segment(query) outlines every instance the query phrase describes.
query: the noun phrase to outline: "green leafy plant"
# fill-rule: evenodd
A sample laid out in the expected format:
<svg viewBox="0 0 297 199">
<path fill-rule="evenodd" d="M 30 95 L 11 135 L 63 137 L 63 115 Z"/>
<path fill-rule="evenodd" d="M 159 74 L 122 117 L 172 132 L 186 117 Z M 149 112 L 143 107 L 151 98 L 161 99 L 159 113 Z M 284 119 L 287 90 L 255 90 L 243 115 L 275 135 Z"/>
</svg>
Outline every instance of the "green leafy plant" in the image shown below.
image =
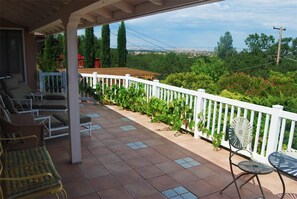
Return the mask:
<svg viewBox="0 0 297 199">
<path fill-rule="evenodd" d="M 198 114 L 198 125 L 197 123 L 198 130 L 199 130 L 203 133 L 201 134 L 206 134 L 207 137 L 210 137 L 211 135 L 212 143 L 214 150 L 219 150 L 219 148 L 221 144 L 224 133 L 222 132 L 218 133 L 214 132 L 214 133 L 212 136 L 210 129 L 209 131 L 206 127 L 206 122 L 202 112 Z"/>
<path fill-rule="evenodd" d="M 211 132 L 205 127 L 206 123 L 205 119 L 202 112 L 201 111 L 198 115 L 198 122 L 197 126 L 199 131 L 201 131 L 204 136 L 205 133 L 208 137 L 209 136 L 211 135 Z"/>
<path fill-rule="evenodd" d="M 212 137 L 212 144 L 214 148 L 214 150 L 217 150 L 215 151 L 219 150 L 219 148 L 221 144 L 224 133 L 222 132 L 218 133 L 214 133 Z"/>
</svg>

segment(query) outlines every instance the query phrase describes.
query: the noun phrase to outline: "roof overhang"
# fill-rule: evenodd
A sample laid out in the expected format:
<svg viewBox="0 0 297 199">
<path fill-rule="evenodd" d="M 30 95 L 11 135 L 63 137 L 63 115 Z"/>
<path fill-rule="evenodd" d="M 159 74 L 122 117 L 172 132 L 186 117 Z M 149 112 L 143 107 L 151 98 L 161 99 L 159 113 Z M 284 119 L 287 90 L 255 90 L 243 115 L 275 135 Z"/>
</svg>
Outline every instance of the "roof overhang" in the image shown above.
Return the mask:
<svg viewBox="0 0 297 199">
<path fill-rule="evenodd" d="M 44 34 L 52 34 L 64 31 L 63 19 L 67 19 L 72 14 L 80 15 L 80 22 L 77 28 L 83 28 L 116 22 L 154 14 L 189 7 L 221 1 L 222 0 L 98 0 L 54 0 L 50 1 L 30 0 L 17 1 L 3 0 L 0 3 L 0 18 L 13 22 L 13 23 L 25 28 L 28 32 L 38 32 Z"/>
</svg>

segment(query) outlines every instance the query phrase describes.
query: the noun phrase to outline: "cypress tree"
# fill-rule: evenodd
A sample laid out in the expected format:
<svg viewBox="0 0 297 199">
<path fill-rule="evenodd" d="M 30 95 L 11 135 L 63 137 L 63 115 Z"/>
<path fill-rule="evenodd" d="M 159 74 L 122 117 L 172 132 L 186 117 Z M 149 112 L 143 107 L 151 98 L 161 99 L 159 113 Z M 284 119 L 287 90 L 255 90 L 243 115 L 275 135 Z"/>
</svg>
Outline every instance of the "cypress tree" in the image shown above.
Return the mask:
<svg viewBox="0 0 297 199">
<path fill-rule="evenodd" d="M 126 65 L 127 56 L 126 41 L 126 31 L 124 22 L 122 21 L 120 26 L 118 30 L 117 44 L 118 56 L 118 66 L 121 67 L 125 67 Z"/>
<path fill-rule="evenodd" d="M 85 68 L 92 68 L 94 67 L 95 59 L 94 39 L 94 31 L 93 27 L 89 28 L 86 28 L 85 31 L 85 43 L 83 52 L 84 58 L 84 64 Z"/>
<path fill-rule="evenodd" d="M 57 47 L 56 47 L 54 35 L 48 35 L 45 40 L 45 45 L 44 54 L 43 59 L 44 57 L 44 64 L 46 64 L 48 68 L 46 69 L 49 71 L 55 71 L 57 68 Z"/>
<path fill-rule="evenodd" d="M 110 31 L 108 23 L 107 25 L 103 25 L 102 27 L 101 38 L 102 36 L 101 47 L 102 45 L 101 49 L 102 51 L 101 55 L 102 67 L 110 67 L 111 63 L 110 46 Z"/>
</svg>

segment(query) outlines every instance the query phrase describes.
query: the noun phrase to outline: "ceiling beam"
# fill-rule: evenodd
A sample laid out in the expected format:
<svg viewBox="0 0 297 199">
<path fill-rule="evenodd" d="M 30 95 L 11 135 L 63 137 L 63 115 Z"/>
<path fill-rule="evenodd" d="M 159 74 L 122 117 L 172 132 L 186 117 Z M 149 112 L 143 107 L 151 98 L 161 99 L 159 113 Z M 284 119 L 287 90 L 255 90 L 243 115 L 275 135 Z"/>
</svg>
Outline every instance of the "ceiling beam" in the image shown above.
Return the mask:
<svg viewBox="0 0 297 199">
<path fill-rule="evenodd" d="M 133 13 L 135 12 L 135 8 L 134 6 L 130 4 L 125 1 L 121 0 L 123 1 L 120 1 L 114 4 L 113 5 L 118 8 L 122 10 L 127 13 Z"/>
<path fill-rule="evenodd" d="M 52 23 L 52 22 L 60 20 L 64 17 L 68 15 L 68 16 L 72 13 L 77 11 L 83 7 L 88 6 L 97 0 L 89 0 L 87 1 L 73 1 L 66 6 L 57 11 L 53 14 L 47 17 L 47 18 L 40 21 L 31 27 L 29 29 L 30 32 L 34 32 L 34 31 L 42 29 L 42 27 Z"/>
<path fill-rule="evenodd" d="M 109 19 L 113 18 L 113 13 L 110 11 L 104 8 L 101 8 L 96 11 L 95 12 L 95 13 L 100 15 L 106 18 L 110 18 Z"/>
<path fill-rule="evenodd" d="M 75 12 L 75 14 L 79 14 L 83 15 L 84 14 L 89 13 L 98 9 L 100 9 L 104 7 L 121 1 L 122 0 L 109 0 L 107 1 L 101 0 L 99 1 L 98 1 L 88 6 L 82 8 Z"/>
<path fill-rule="evenodd" d="M 41 30 L 43 26 L 45 26 L 55 21 L 59 20 L 72 14 L 84 15 L 85 14 L 112 4 L 120 1 L 122 0 L 110 0 L 106 1 L 100 0 L 101 1 L 95 0 L 89 0 L 85 1 L 72 1 L 66 6 L 62 7 L 62 8 L 46 18 L 47 19 L 42 20 L 30 28 L 29 31 L 33 32 L 37 30 Z"/>
<path fill-rule="evenodd" d="M 82 18 L 90 22 L 94 22 L 95 23 L 96 22 L 96 18 L 89 14 L 85 14 L 81 16 L 83 17 Z"/>
<path fill-rule="evenodd" d="M 165 4 L 165 1 L 163 0 L 149 0 L 150 2 L 156 5 L 160 5 L 160 6 Z"/>
</svg>

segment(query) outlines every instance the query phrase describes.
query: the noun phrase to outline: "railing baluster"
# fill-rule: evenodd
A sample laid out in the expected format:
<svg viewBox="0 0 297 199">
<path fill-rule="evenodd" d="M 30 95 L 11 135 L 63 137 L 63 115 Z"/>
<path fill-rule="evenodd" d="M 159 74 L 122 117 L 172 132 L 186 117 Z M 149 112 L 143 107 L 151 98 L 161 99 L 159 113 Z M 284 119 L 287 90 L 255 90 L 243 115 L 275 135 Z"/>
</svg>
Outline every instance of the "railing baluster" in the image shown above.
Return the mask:
<svg viewBox="0 0 297 199">
<path fill-rule="evenodd" d="M 219 108 L 219 113 L 218 122 L 217 133 L 220 133 L 221 127 L 222 113 L 222 103 L 220 103 Z"/>
<path fill-rule="evenodd" d="M 261 112 L 258 112 L 258 118 L 256 131 L 255 138 L 254 151 L 253 149 L 254 153 L 257 153 L 257 148 L 259 143 L 257 142 L 259 142 L 260 130 L 261 128 L 262 114 Z"/>
<path fill-rule="evenodd" d="M 267 136 L 269 128 L 269 124 L 270 116 L 269 114 L 266 114 L 266 117 L 264 130 L 264 134 L 262 138 L 263 140 L 261 151 L 261 155 L 264 156 L 265 148 L 266 150 Z"/>
<path fill-rule="evenodd" d="M 282 149 L 283 142 L 285 131 L 286 123 L 286 119 L 283 118 L 282 121 L 281 129 L 279 141 L 278 146 L 278 151 L 281 151 Z"/>
<path fill-rule="evenodd" d="M 225 108 L 224 121 L 223 128 L 223 132 L 226 132 L 227 125 L 228 119 L 228 104 L 225 104 Z M 225 138 L 225 135 L 224 136 Z"/>
<path fill-rule="evenodd" d="M 244 109 L 244 113 L 243 117 L 246 118 L 247 118 L 247 109 Z"/>
<path fill-rule="evenodd" d="M 235 108 L 232 104 L 231 109 L 230 120 L 230 124 L 231 124 L 234 118 L 234 110 Z"/>
<path fill-rule="evenodd" d="M 208 113 L 207 120 L 207 127 L 208 131 L 210 128 L 210 124 L 211 114 L 212 102 L 210 99 L 209 101 Z"/>
<path fill-rule="evenodd" d="M 237 113 L 236 117 L 240 117 L 241 115 L 241 108 L 239 107 L 237 107 Z"/>
<path fill-rule="evenodd" d="M 216 120 L 216 115 L 217 105 L 217 101 L 214 101 L 214 105 L 213 116 L 212 127 L 211 134 L 213 135 L 215 130 Z"/>
<path fill-rule="evenodd" d="M 250 122 L 250 123 L 253 129 L 254 117 L 254 111 L 251 111 Z"/>
<path fill-rule="evenodd" d="M 288 144 L 288 150 L 291 150 L 292 148 L 293 139 L 294 135 L 295 123 L 295 121 L 292 121 L 291 124 L 290 132 Z"/>
</svg>

